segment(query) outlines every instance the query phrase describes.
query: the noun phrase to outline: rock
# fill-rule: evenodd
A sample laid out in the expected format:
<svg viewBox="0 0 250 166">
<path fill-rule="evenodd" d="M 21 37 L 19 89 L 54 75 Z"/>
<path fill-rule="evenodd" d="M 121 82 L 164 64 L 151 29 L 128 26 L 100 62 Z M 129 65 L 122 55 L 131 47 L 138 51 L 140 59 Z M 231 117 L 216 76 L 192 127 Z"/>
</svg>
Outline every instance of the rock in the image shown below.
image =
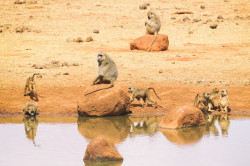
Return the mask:
<svg viewBox="0 0 250 166">
<path fill-rule="evenodd" d="M 202 20 L 200 19 L 196 18 L 192 20 L 195 22 L 200 22 Z"/>
<path fill-rule="evenodd" d="M 200 7 L 201 9 L 205 9 L 205 5 L 201 5 Z"/>
<path fill-rule="evenodd" d="M 212 29 L 216 29 L 218 25 L 219 24 L 211 24 L 209 27 Z"/>
<path fill-rule="evenodd" d="M 184 17 L 183 19 L 183 23 L 184 22 L 190 21 L 190 18 L 188 17 Z"/>
<path fill-rule="evenodd" d="M 86 96 L 84 95 L 79 99 L 78 106 L 77 111 L 78 109 L 78 114 L 81 116 L 106 116 L 123 115 L 129 113 L 129 97 L 125 91 L 120 87 L 116 85 L 114 87 L 96 92 L 93 93 Z M 91 86 L 87 88 L 84 94 L 95 90 L 109 86 L 111 84 L 101 84 L 97 85 Z"/>
<path fill-rule="evenodd" d="M 86 160 L 95 161 L 116 161 L 123 160 L 123 158 L 112 144 L 111 144 L 105 139 L 101 137 L 98 137 L 90 142 L 87 147 L 85 153 L 84 158 L 85 162 Z"/>
<path fill-rule="evenodd" d="M 193 12 L 191 11 L 178 11 L 173 14 L 193 14 Z"/>
<path fill-rule="evenodd" d="M 142 10 L 146 10 L 150 5 L 150 3 L 146 2 L 142 3 L 140 6 L 139 4 L 139 9 Z"/>
<path fill-rule="evenodd" d="M 95 29 L 94 28 L 93 33 L 97 33 L 98 35 L 99 31 L 100 30 Z"/>
<path fill-rule="evenodd" d="M 83 42 L 83 39 L 81 37 L 77 37 L 75 41 L 76 42 L 81 43 L 79 42 Z"/>
<path fill-rule="evenodd" d="M 66 39 L 66 42 L 75 42 L 77 40 L 71 37 L 70 37 Z"/>
<path fill-rule="evenodd" d="M 174 129 L 182 128 L 187 127 L 202 125 L 206 124 L 206 122 L 203 114 L 200 109 L 199 109 L 195 107 L 186 106 L 183 106 L 175 108 L 168 112 L 168 114 L 162 118 L 161 123 L 160 121 L 159 125 L 161 128 Z"/>
<path fill-rule="evenodd" d="M 143 36 L 138 38 L 134 40 L 130 43 L 130 49 L 133 50 L 135 49 L 147 51 L 151 44 L 154 38 L 154 35 L 145 35 Z M 152 47 L 151 51 L 163 51 L 167 50 L 169 46 L 169 42 L 168 37 L 167 35 L 159 34 L 158 35 L 155 41 L 155 42 Z"/>
<path fill-rule="evenodd" d="M 69 73 L 67 72 L 65 73 L 62 74 L 64 75 L 69 75 Z"/>
<path fill-rule="evenodd" d="M 163 70 L 161 69 L 160 68 L 159 73 L 163 73 Z"/>
<path fill-rule="evenodd" d="M 26 3 L 26 0 L 17 0 L 13 3 L 16 4 L 22 4 Z"/>
<path fill-rule="evenodd" d="M 85 41 L 86 42 L 94 41 L 92 40 L 94 39 L 90 36 L 86 38 Z"/>
<path fill-rule="evenodd" d="M 223 16 L 220 15 L 216 18 L 219 19 L 224 19 Z"/>
</svg>

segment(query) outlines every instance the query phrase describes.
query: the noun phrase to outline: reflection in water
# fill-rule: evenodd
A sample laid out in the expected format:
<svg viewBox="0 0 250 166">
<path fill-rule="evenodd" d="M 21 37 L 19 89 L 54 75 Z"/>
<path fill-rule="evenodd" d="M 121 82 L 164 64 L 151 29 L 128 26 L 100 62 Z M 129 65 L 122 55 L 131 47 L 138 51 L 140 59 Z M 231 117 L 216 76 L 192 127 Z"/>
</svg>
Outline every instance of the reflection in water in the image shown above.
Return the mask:
<svg viewBox="0 0 250 166">
<path fill-rule="evenodd" d="M 201 139 L 205 132 L 205 126 L 201 126 L 197 127 L 192 127 L 180 129 L 160 129 L 160 130 L 162 133 L 169 141 L 179 145 L 190 144 L 195 143 L 201 140 Z"/>
<path fill-rule="evenodd" d="M 229 118 L 227 114 L 222 114 L 224 115 L 219 116 L 219 121 L 218 119 L 219 123 L 220 127 L 221 127 L 222 135 L 228 135 L 228 131 L 230 124 Z"/>
<path fill-rule="evenodd" d="M 227 114 L 219 115 L 213 115 L 211 114 L 206 116 L 207 122 L 208 123 L 204 126 L 192 127 L 180 129 L 175 129 L 177 130 L 171 129 L 160 129 L 160 130 L 165 137 L 171 142 L 181 145 L 188 144 L 196 143 L 200 141 L 203 136 L 203 135 L 213 133 L 214 136 L 219 136 L 219 133 L 215 123 L 217 119 L 222 132 L 222 135 L 228 135 L 228 130 L 230 123 L 229 118 Z"/>
<path fill-rule="evenodd" d="M 113 143 L 119 143 L 126 139 L 130 131 L 131 125 L 132 124 L 128 116 L 123 116 L 119 117 L 117 116 L 115 117 L 79 117 L 78 120 L 78 130 L 82 136 L 83 135 L 86 138 L 91 140 L 100 136 L 104 137 L 105 138 L 109 141 Z"/>
<path fill-rule="evenodd" d="M 85 165 L 86 166 L 121 166 L 123 162 L 124 161 L 101 161 L 103 162 L 99 161 L 84 161 Z"/>
<path fill-rule="evenodd" d="M 215 122 L 217 118 L 217 116 L 211 114 L 209 115 L 208 115 L 205 117 L 207 121 L 206 127 L 206 131 L 209 135 L 210 132 L 214 134 L 216 136 L 220 135 L 219 134 L 217 127 L 215 126 Z"/>
<path fill-rule="evenodd" d="M 155 134 L 158 130 L 157 130 L 159 122 L 161 118 L 156 116 L 144 116 L 139 118 L 131 118 L 133 122 L 132 128 L 130 135 L 132 136 L 144 134 L 147 135 L 151 135 L 151 136 Z"/>
<path fill-rule="evenodd" d="M 34 145 L 34 146 L 38 146 L 39 148 L 39 145 L 36 145 L 35 140 L 37 130 L 38 126 L 38 121 L 35 116 L 27 116 L 29 117 L 24 117 L 23 120 L 24 125 L 25 129 L 25 133 L 27 138 L 31 140 L 32 140 L 32 141 Z"/>
</svg>

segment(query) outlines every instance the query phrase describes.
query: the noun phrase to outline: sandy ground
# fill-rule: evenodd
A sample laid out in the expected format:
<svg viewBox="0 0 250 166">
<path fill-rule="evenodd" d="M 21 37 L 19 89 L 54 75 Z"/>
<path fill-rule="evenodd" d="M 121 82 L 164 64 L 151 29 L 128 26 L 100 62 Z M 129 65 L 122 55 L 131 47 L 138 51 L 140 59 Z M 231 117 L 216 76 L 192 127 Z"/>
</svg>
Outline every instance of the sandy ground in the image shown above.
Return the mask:
<svg viewBox="0 0 250 166">
<path fill-rule="evenodd" d="M 88 86 L 97 74 L 96 54 L 101 50 L 107 52 L 116 63 L 119 69 L 119 76 L 115 86 L 122 86 L 126 90 L 128 86 L 145 87 L 154 87 L 162 99 L 159 103 L 165 108 L 159 109 L 132 107 L 133 113 L 164 113 L 175 106 L 186 105 L 193 105 L 193 101 L 196 94 L 211 90 L 216 87 L 220 89 L 228 89 L 231 102 L 232 113 L 250 113 L 250 3 L 246 0 L 226 0 L 222 1 L 204 0 L 200 1 L 192 0 L 161 0 L 149 1 L 152 7 L 158 14 L 162 22 L 161 34 L 168 34 L 170 43 L 169 50 L 161 52 L 130 51 L 129 44 L 132 40 L 145 34 L 144 22 L 146 18 L 147 10 L 139 10 L 138 6 L 143 2 L 139 0 L 103 0 L 97 1 L 59 0 L 35 1 L 28 0 L 23 4 L 14 4 L 14 0 L 0 1 L 0 115 L 15 115 L 22 114 L 22 109 L 26 102 L 33 101 L 27 96 L 22 96 L 26 79 L 34 73 L 41 73 L 44 77 L 37 79 L 37 90 L 40 95 L 39 108 L 40 114 L 55 115 L 76 115 L 76 104 L 79 96 L 83 94 L 84 89 Z M 67 42 L 66 39 L 80 37 L 84 39 L 93 36 L 94 41 L 78 43 L 74 42 Z M 180 11 L 190 11 L 194 14 L 173 14 Z M 98 29 L 100 34 L 93 33 L 93 29 Z M 214 24 L 218 25 L 216 29 L 209 28 Z M 201 5 L 205 5 L 205 9 L 200 9 Z"/>
</svg>

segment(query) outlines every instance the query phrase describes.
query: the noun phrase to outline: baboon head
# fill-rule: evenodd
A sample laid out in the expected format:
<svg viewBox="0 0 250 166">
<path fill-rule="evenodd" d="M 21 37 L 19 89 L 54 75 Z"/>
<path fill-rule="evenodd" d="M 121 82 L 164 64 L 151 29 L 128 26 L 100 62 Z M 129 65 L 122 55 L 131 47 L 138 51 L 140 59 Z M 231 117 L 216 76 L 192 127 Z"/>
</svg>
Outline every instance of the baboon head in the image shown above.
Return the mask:
<svg viewBox="0 0 250 166">
<path fill-rule="evenodd" d="M 203 95 L 204 98 L 208 99 L 210 97 L 210 93 L 206 92 L 204 92 Z"/>
<path fill-rule="evenodd" d="M 129 87 L 128 89 L 128 93 L 133 93 L 134 89 L 136 88 L 134 87 Z"/>
<path fill-rule="evenodd" d="M 101 53 L 98 53 L 97 60 L 100 65 L 107 57 L 107 54 L 103 52 L 99 52 Z"/>
<path fill-rule="evenodd" d="M 213 92 L 218 93 L 219 91 L 219 89 L 218 88 L 214 88 L 213 91 Z"/>
<path fill-rule="evenodd" d="M 157 17 L 155 13 L 151 10 L 149 12 L 148 10 L 147 17 L 148 15 L 148 20 L 153 19 L 151 18 Z"/>
<path fill-rule="evenodd" d="M 221 96 L 223 97 L 228 95 L 228 91 L 226 89 L 222 89 L 224 90 L 221 90 Z"/>
</svg>

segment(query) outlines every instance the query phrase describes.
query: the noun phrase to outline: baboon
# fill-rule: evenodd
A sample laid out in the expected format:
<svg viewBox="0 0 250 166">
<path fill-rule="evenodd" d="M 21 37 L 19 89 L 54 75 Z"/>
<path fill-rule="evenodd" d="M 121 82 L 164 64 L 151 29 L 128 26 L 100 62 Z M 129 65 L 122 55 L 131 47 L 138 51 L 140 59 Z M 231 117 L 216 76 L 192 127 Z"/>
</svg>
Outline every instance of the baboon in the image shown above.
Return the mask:
<svg viewBox="0 0 250 166">
<path fill-rule="evenodd" d="M 42 78 L 42 75 L 38 73 L 36 73 L 34 74 L 32 75 L 34 76 L 28 77 L 28 80 L 27 78 L 25 86 L 24 91 L 24 96 L 27 96 L 26 90 L 28 89 L 29 92 L 30 90 L 30 95 L 33 100 L 33 96 L 34 97 L 36 101 L 40 101 L 38 99 L 38 95 L 36 90 L 35 77 L 37 75 L 38 78 Z"/>
<path fill-rule="evenodd" d="M 23 118 L 23 122 L 24 124 L 26 137 L 31 140 L 32 140 L 32 141 L 34 145 L 34 146 L 38 147 L 40 146 L 36 144 L 35 141 L 36 134 L 38 126 L 38 121 L 35 116 L 28 116 L 30 117 L 25 117 Z"/>
<path fill-rule="evenodd" d="M 155 13 L 154 11 L 150 10 L 149 12 L 148 10 L 147 17 L 148 15 L 148 20 L 145 21 L 146 30 L 146 34 L 152 35 L 156 35 L 155 36 L 150 46 L 147 51 L 150 52 L 153 45 L 157 37 L 159 31 L 161 27 L 161 22 L 159 18 Z"/>
<path fill-rule="evenodd" d="M 101 90 L 112 88 L 114 85 L 114 83 L 118 76 L 118 71 L 117 67 L 115 63 L 106 53 L 102 52 L 100 52 L 97 57 L 98 67 L 98 75 L 94 80 L 92 84 L 92 85 L 106 83 L 110 83 L 110 86 L 109 86 L 105 88 L 98 89 L 91 92 L 84 94 L 87 95 L 88 95 Z"/>
<path fill-rule="evenodd" d="M 30 103 L 28 101 L 23 109 L 23 113 L 24 115 L 28 115 L 33 116 L 38 115 L 38 111 L 37 110 L 38 106 L 37 103 Z"/>
<path fill-rule="evenodd" d="M 214 111 L 216 109 L 215 102 L 214 103 L 215 99 L 217 99 L 219 91 L 219 89 L 218 88 L 214 88 L 212 92 L 210 92 L 210 96 L 209 99 L 211 100 L 212 108 Z"/>
<path fill-rule="evenodd" d="M 220 127 L 221 127 L 222 135 L 228 135 L 228 130 L 230 125 L 230 121 L 228 115 L 226 114 L 222 114 L 224 115 L 220 115 L 219 118 L 218 122 Z"/>
<path fill-rule="evenodd" d="M 204 92 L 202 97 L 200 94 L 199 94 L 196 95 L 195 99 L 194 106 L 198 108 L 200 104 L 202 106 L 202 110 L 211 111 L 212 105 L 210 98 L 210 94 L 208 92 Z"/>
<path fill-rule="evenodd" d="M 159 106 L 155 100 L 153 100 L 149 93 L 149 90 L 152 89 L 157 97 L 157 98 L 161 100 L 161 98 L 159 97 L 154 89 L 154 88 L 151 87 L 146 89 L 138 89 L 134 87 L 129 87 L 128 90 L 129 93 L 132 93 L 130 98 L 130 102 L 131 104 L 134 100 L 135 97 L 141 104 L 143 108 L 145 105 L 148 106 L 147 100 L 150 100 L 148 101 L 152 102 L 155 106 L 156 109 L 158 105 Z M 140 100 L 143 99 L 144 103 Z"/>
<path fill-rule="evenodd" d="M 148 6 L 149 8 L 150 4 L 151 3 L 146 2 L 142 3 L 140 6 L 139 4 L 139 9 L 142 10 L 146 10 Z"/>
<path fill-rule="evenodd" d="M 231 111 L 230 106 L 229 108 L 230 104 L 230 103 L 228 95 L 228 91 L 226 89 L 222 89 L 224 90 L 221 90 L 221 96 L 219 102 L 219 111 L 222 111 L 223 113 L 227 113 Z"/>
</svg>

